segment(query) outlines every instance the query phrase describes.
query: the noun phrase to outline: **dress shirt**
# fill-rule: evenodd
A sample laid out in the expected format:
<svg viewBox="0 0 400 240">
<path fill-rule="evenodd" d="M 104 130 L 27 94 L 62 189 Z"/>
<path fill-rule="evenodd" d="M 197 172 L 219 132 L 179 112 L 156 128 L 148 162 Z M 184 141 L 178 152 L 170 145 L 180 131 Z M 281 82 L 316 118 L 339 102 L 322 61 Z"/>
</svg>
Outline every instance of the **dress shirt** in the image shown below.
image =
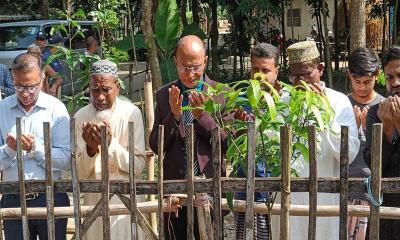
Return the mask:
<svg viewBox="0 0 400 240">
<path fill-rule="evenodd" d="M 23 150 L 23 159 L 25 167 L 24 171 L 26 180 L 34 179 L 41 180 L 45 179 L 44 137 L 43 130 L 43 122 L 50 122 L 51 136 L 51 150 L 53 173 L 53 178 L 57 179 L 61 177 L 61 170 L 68 170 L 70 167 L 69 158 L 70 160 L 70 120 L 69 115 L 63 103 L 56 98 L 42 92 L 40 92 L 36 103 L 30 112 L 26 112 L 15 94 L 10 97 L 0 101 L 0 169 L 3 170 L 3 181 L 18 181 L 18 172 L 16 156 L 16 152 L 6 144 L 7 133 L 13 133 L 16 137 L 16 118 L 19 117 L 22 119 L 21 123 L 22 133 L 29 133 L 34 135 L 36 148 L 32 158 Z"/>
</svg>

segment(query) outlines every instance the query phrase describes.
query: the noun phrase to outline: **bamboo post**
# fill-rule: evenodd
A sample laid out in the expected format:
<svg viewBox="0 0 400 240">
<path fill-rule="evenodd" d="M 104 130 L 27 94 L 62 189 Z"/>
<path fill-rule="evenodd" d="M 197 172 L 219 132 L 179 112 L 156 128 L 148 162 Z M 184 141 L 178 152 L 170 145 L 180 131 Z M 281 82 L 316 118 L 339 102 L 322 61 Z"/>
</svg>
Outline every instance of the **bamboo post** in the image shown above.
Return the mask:
<svg viewBox="0 0 400 240">
<path fill-rule="evenodd" d="M 109 199 L 109 182 L 108 161 L 109 161 L 108 156 L 108 145 L 107 130 L 106 126 L 101 126 L 101 167 L 102 179 L 101 183 L 102 189 L 102 194 L 101 198 L 102 202 L 102 209 L 103 231 L 103 240 L 110 240 L 110 232 Z"/>
<path fill-rule="evenodd" d="M 135 166 L 135 154 L 134 127 L 134 123 L 129 121 L 128 125 L 129 137 L 129 171 L 130 193 L 130 203 L 131 209 L 130 209 L 131 231 L 131 238 L 132 240 L 136 240 L 138 238 L 137 223 L 137 218 L 136 211 L 135 211 L 137 207 L 136 190 Z"/>
<path fill-rule="evenodd" d="M 54 190 L 53 177 L 52 166 L 51 149 L 51 145 L 50 126 L 49 122 L 44 122 L 43 125 L 44 138 L 45 156 L 46 181 L 46 198 L 47 216 L 48 238 L 50 240 L 55 240 L 55 230 L 54 207 Z"/>
<path fill-rule="evenodd" d="M 372 196 L 376 199 L 380 199 L 381 187 L 381 179 L 382 171 L 381 173 L 382 163 L 382 124 L 373 124 L 372 129 L 372 134 L 371 157 L 371 181 L 372 187 L 371 185 Z M 379 232 L 380 224 L 379 220 L 380 212 L 380 207 L 375 205 L 371 204 L 370 216 L 369 233 L 369 239 L 374 239 L 379 240 Z"/>
<path fill-rule="evenodd" d="M 0 214 L 0 240 L 3 240 L 3 215 L 1 211 Z"/>
<path fill-rule="evenodd" d="M 289 240 L 290 233 L 289 230 L 289 219 L 290 197 L 290 190 L 291 162 L 291 155 L 292 149 L 291 151 L 292 141 L 292 130 L 291 126 L 286 125 L 281 127 L 280 132 L 280 139 L 281 145 L 280 143 L 281 149 L 280 148 L 281 156 L 281 205 L 280 228 L 280 240 Z"/>
<path fill-rule="evenodd" d="M 217 240 L 219 239 L 223 239 L 223 233 L 222 228 L 223 224 L 222 219 L 221 194 L 222 190 L 221 185 L 221 158 L 222 160 L 221 151 L 221 146 L 220 129 L 216 128 L 212 130 L 212 140 L 211 138 L 212 146 L 212 154 L 214 174 L 213 177 L 213 208 L 214 212 L 213 235 L 214 233 L 213 239 Z"/>
<path fill-rule="evenodd" d="M 76 150 L 77 146 L 76 141 L 76 129 L 75 118 L 71 118 L 70 125 L 70 136 L 71 166 L 72 183 L 73 191 L 73 196 L 74 214 L 74 218 L 75 234 L 77 238 L 78 239 L 82 239 L 82 230 L 80 214 L 81 210 L 80 197 L 80 195 L 79 176 L 77 168 L 76 159 Z"/>
<path fill-rule="evenodd" d="M 255 175 L 255 161 L 256 161 L 255 157 L 256 151 L 255 153 L 256 148 L 255 143 L 255 122 L 247 122 L 247 173 L 246 196 L 246 201 L 247 207 L 245 215 L 245 239 L 250 240 L 254 239 L 254 191 L 255 179 L 254 181 Z"/>
<path fill-rule="evenodd" d="M 158 208 L 159 222 L 158 227 L 159 239 L 164 239 L 164 223 L 163 202 L 163 194 L 164 196 L 163 189 L 163 162 L 164 158 L 163 153 L 164 155 L 164 148 L 163 150 L 164 144 L 164 125 L 159 125 L 158 146 Z"/>
<path fill-rule="evenodd" d="M 151 151 L 149 143 L 150 134 L 153 128 L 154 120 L 154 110 L 153 91 L 151 74 L 146 74 L 144 85 L 145 108 L 146 126 L 146 151 Z M 155 181 L 154 165 L 155 163 L 154 156 L 148 156 L 147 159 L 147 177 L 149 181 Z M 156 213 L 150 213 L 150 224 L 154 231 L 157 231 L 157 224 Z M 148 198 L 149 201 L 155 201 L 155 195 L 149 195 Z"/>
<path fill-rule="evenodd" d="M 348 153 L 349 149 L 348 148 L 348 126 L 341 126 L 341 133 L 340 166 L 340 209 L 339 232 L 339 240 L 347 240 L 348 236 L 347 230 L 348 208 L 347 201 L 348 203 L 348 166 L 349 162 Z"/>
<path fill-rule="evenodd" d="M 317 195 L 318 191 L 317 180 L 317 164 L 316 157 L 317 153 L 316 148 L 317 150 L 316 143 L 316 130 L 314 125 L 310 125 L 308 129 L 309 163 L 309 173 L 310 171 L 309 180 L 309 215 L 308 238 L 310 240 L 315 240 L 316 236 L 316 223 L 317 201 Z"/>
<path fill-rule="evenodd" d="M 19 189 L 20 199 L 21 213 L 22 223 L 23 235 L 23 239 L 25 240 L 29 240 L 30 238 L 28 223 L 27 212 L 25 184 L 24 165 L 22 147 L 21 137 L 22 133 L 21 124 L 21 118 L 16 118 L 17 144 L 17 159 L 18 167 Z"/>
<path fill-rule="evenodd" d="M 188 152 L 187 159 L 188 159 L 187 166 L 187 196 L 188 194 L 187 202 L 188 200 L 187 207 L 187 239 L 190 240 L 194 239 L 194 210 L 193 206 L 194 186 L 194 175 L 193 171 L 194 157 L 194 131 L 193 124 L 189 124 L 187 127 L 188 133 L 185 140 L 186 140 L 188 149 L 187 154 Z"/>
</svg>

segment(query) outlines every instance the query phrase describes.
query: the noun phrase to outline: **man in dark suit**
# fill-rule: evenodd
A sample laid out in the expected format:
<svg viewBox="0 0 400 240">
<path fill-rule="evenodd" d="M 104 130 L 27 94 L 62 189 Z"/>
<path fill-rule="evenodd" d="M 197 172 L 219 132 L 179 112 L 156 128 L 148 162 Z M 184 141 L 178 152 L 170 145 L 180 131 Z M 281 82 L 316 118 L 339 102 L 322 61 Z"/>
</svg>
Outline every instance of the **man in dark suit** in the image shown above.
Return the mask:
<svg viewBox="0 0 400 240">
<path fill-rule="evenodd" d="M 206 175 L 206 177 L 212 177 L 213 173 L 211 145 L 211 130 L 217 127 L 217 124 L 209 114 L 199 109 L 189 110 L 182 111 L 182 107 L 189 105 L 193 107 L 198 107 L 203 105 L 206 100 L 206 96 L 202 93 L 207 91 L 207 85 L 215 86 L 217 83 L 209 79 L 204 73 L 204 69 L 208 59 L 203 41 L 196 36 L 191 35 L 181 38 L 177 44 L 174 60 L 177 68 L 179 79 L 162 87 L 156 94 L 157 107 L 156 105 L 154 126 L 150 136 L 150 147 L 156 154 L 158 151 L 158 138 L 159 124 L 164 125 L 164 149 L 165 153 L 164 162 L 164 180 L 185 179 L 187 174 L 187 164 L 185 138 L 186 126 L 193 122 L 195 135 L 194 151 L 195 155 L 193 171 L 195 175 Z M 178 216 L 165 214 L 164 219 L 165 219 L 164 230 L 166 239 L 186 239 L 186 208 L 184 207 L 178 211 Z M 226 134 L 221 130 L 221 137 L 222 153 L 226 152 Z M 197 218 L 195 218 L 195 238 L 198 239 L 198 235 Z"/>
</svg>

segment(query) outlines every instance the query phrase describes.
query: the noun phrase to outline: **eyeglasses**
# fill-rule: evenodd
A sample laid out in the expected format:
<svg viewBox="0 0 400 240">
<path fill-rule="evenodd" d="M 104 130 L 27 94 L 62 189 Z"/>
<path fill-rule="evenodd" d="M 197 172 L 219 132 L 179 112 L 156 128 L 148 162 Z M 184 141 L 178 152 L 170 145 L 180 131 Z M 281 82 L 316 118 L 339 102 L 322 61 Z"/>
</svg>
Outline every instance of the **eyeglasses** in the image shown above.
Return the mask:
<svg viewBox="0 0 400 240">
<path fill-rule="evenodd" d="M 302 79 L 307 80 L 311 79 L 313 72 L 318 68 L 316 67 L 314 68 L 309 72 L 304 73 L 300 74 L 292 75 L 292 73 L 289 77 L 290 82 L 294 83 L 296 79 L 297 80 L 301 80 Z"/>
<path fill-rule="evenodd" d="M 36 92 L 39 86 L 40 82 L 34 85 L 28 86 L 15 85 L 15 87 L 14 87 L 17 92 L 21 93 L 25 91 L 25 90 L 32 94 Z"/>
<path fill-rule="evenodd" d="M 186 66 L 181 66 L 177 67 L 178 71 L 189 73 L 193 72 L 192 71 L 196 73 L 201 71 L 202 70 L 203 64 L 199 64 L 201 65 L 195 65 L 190 67 Z"/>
</svg>

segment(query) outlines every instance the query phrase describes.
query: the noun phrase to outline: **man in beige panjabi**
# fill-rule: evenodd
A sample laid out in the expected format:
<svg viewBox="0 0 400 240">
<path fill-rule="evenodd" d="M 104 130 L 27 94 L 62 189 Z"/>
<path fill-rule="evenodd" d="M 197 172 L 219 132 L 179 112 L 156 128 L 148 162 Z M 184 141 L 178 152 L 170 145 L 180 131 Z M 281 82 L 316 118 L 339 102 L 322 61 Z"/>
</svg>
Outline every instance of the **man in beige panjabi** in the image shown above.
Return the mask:
<svg viewBox="0 0 400 240">
<path fill-rule="evenodd" d="M 100 60 L 92 64 L 90 71 L 90 104 L 79 110 L 75 115 L 76 121 L 77 151 L 77 166 L 80 179 L 101 179 L 101 134 L 100 127 L 104 124 L 107 128 L 108 136 L 109 174 L 110 180 L 129 180 L 129 162 L 128 141 L 129 137 L 128 122 L 134 122 L 135 163 L 135 177 L 140 178 L 142 170 L 145 166 L 145 155 L 144 132 L 143 121 L 141 112 L 138 107 L 117 97 L 120 89 L 117 73 L 117 67 L 115 63 L 107 60 Z M 110 216 L 111 236 L 111 240 L 121 240 L 130 239 L 131 234 L 130 221 L 129 215 Z M 84 240 L 102 240 L 103 227 L 101 218 L 98 218 L 84 235 Z M 84 205 L 94 205 L 100 200 L 100 193 L 86 193 L 84 196 Z M 110 200 L 110 204 L 123 204 L 115 194 Z M 145 239 L 141 230 L 139 227 L 138 235 L 140 239 Z M 142 200 L 139 196 L 138 201 Z"/>
</svg>

